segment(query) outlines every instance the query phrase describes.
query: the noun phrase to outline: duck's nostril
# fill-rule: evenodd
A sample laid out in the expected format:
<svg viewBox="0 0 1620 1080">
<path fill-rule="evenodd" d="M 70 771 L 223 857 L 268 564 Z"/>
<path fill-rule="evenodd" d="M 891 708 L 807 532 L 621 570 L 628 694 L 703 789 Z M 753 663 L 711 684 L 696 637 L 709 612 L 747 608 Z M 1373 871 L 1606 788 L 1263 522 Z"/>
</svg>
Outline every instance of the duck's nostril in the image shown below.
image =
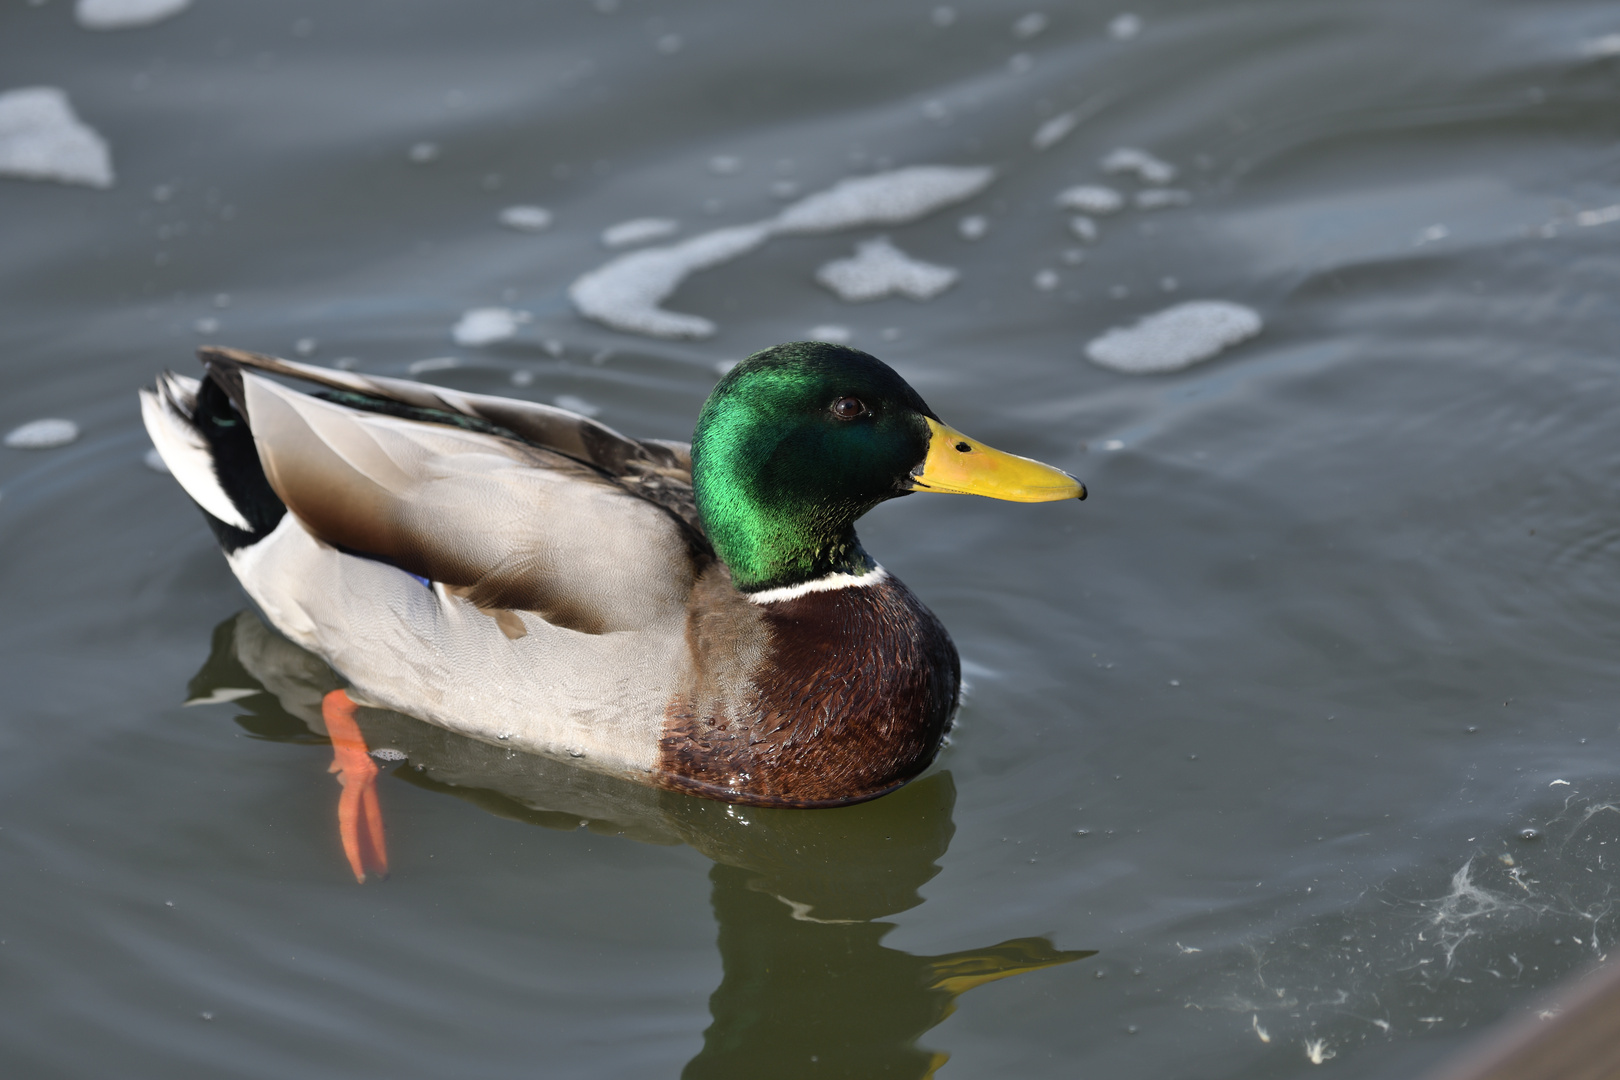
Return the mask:
<svg viewBox="0 0 1620 1080">
<path fill-rule="evenodd" d="M 959 452 L 966 453 L 971 452 L 972 448 L 971 445 L 965 442 L 959 442 L 955 445 L 955 449 Z"/>
</svg>

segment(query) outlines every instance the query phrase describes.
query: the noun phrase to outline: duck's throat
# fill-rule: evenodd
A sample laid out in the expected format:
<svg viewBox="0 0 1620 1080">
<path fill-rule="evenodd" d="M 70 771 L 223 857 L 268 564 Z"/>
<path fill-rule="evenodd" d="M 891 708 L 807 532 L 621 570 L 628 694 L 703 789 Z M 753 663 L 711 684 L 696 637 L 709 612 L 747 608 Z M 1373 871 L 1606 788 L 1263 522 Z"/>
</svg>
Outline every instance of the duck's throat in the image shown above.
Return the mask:
<svg viewBox="0 0 1620 1080">
<path fill-rule="evenodd" d="M 817 522 L 762 519 L 736 527 L 710 527 L 711 538 L 719 555 L 730 570 L 734 586 L 746 594 L 800 585 L 833 575 L 866 576 L 878 567 L 865 551 L 849 522 L 834 530 L 816 529 Z"/>
</svg>

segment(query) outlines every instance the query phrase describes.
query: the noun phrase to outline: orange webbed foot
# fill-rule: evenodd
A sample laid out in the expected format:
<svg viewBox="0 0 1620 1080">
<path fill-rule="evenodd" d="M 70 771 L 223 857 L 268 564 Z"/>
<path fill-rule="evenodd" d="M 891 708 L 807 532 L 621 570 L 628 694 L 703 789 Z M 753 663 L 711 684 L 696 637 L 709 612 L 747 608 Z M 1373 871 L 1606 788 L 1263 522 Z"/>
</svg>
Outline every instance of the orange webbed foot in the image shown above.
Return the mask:
<svg viewBox="0 0 1620 1080">
<path fill-rule="evenodd" d="M 386 878 L 388 870 L 384 829 L 376 792 L 378 767 L 371 757 L 356 719 L 357 706 L 344 690 L 336 690 L 324 695 L 321 712 L 335 753 L 329 771 L 336 774 L 343 788 L 338 811 L 340 834 L 345 854 L 358 883 L 365 883 L 367 867 Z"/>
</svg>

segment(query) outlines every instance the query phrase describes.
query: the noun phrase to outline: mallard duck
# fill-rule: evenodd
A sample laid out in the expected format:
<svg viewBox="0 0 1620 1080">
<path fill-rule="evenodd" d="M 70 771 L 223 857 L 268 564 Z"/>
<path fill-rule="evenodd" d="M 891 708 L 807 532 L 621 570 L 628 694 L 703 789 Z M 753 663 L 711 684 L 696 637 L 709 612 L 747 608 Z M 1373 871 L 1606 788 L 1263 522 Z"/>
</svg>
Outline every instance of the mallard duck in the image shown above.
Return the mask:
<svg viewBox="0 0 1620 1080">
<path fill-rule="evenodd" d="M 147 430 L 170 471 L 204 513 L 240 583 L 277 631 L 328 661 L 350 684 L 327 704 L 327 721 L 364 841 L 370 762 L 351 719 L 355 704 L 386 706 L 470 736 L 710 798 L 765 806 L 829 807 L 880 797 L 930 765 L 958 700 L 959 657 L 938 619 L 860 546 L 853 522 L 882 500 L 928 490 L 1030 502 L 1085 498 L 1081 483 L 1051 466 L 994 450 L 947 427 L 899 375 L 872 355 L 840 345 L 802 341 L 758 352 L 723 376 L 703 407 L 691 444 L 633 439 L 563 408 L 317 367 L 233 349 L 202 348 L 203 380 L 168 373 L 140 396 Z M 313 385 L 305 394 L 268 375 Z"/>
</svg>

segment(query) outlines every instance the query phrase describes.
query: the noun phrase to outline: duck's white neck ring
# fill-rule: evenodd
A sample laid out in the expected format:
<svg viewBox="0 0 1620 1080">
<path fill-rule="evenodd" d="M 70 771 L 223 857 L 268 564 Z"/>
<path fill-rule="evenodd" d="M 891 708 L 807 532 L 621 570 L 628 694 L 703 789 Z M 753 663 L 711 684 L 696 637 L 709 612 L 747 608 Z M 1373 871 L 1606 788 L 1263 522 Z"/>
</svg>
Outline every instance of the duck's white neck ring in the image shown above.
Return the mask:
<svg viewBox="0 0 1620 1080">
<path fill-rule="evenodd" d="M 793 585 L 780 587 L 747 594 L 749 600 L 757 604 L 770 604 L 794 599 L 811 593 L 837 590 L 849 588 L 871 587 L 888 580 L 889 576 L 884 568 L 875 564 L 873 569 L 865 574 L 857 575 L 841 572 L 832 572 L 821 577 Z"/>
</svg>

